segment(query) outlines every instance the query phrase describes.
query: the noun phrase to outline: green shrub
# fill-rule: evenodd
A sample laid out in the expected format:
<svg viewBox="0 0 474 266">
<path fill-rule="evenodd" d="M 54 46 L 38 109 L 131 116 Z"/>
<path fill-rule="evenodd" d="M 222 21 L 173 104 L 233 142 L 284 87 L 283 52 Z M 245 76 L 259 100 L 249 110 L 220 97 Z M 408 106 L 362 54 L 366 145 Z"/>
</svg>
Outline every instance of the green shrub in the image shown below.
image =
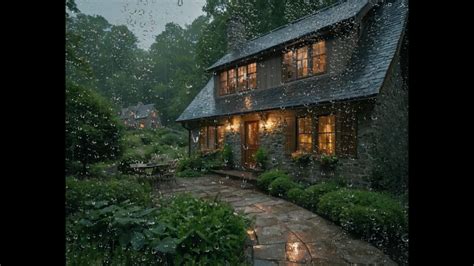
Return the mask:
<svg viewBox="0 0 474 266">
<path fill-rule="evenodd" d="M 203 172 L 190 169 L 186 169 L 184 170 L 176 173 L 176 176 L 181 177 L 198 177 L 203 176 Z"/>
<path fill-rule="evenodd" d="M 110 170 L 112 166 L 113 168 L 113 164 L 109 163 L 101 162 L 91 165 L 89 168 L 90 176 L 96 178 L 104 178 L 102 179 L 109 178 L 110 176 Z"/>
<path fill-rule="evenodd" d="M 224 167 L 228 168 L 232 168 L 234 166 L 232 149 L 231 149 L 230 145 L 226 144 L 225 144 L 223 149 L 222 154 L 223 163 Z"/>
<path fill-rule="evenodd" d="M 177 169 L 177 173 L 181 176 L 190 176 L 187 174 L 191 173 L 192 176 L 196 176 L 192 172 L 201 172 L 200 176 L 201 175 L 208 172 L 213 169 L 219 169 L 223 166 L 221 153 L 218 151 L 214 152 L 205 154 L 192 156 L 193 157 L 183 158 L 178 161 Z M 179 174 L 179 173 L 187 172 L 183 174 Z"/>
<path fill-rule="evenodd" d="M 340 188 L 340 186 L 334 182 L 324 182 L 314 185 L 313 185 L 305 189 L 305 191 L 307 195 L 307 202 L 305 207 L 309 208 L 311 210 L 316 211 L 320 198 L 324 195 L 329 192 L 334 191 Z"/>
<path fill-rule="evenodd" d="M 270 195 L 285 198 L 287 197 L 287 193 L 289 190 L 298 186 L 297 184 L 289 179 L 289 177 L 279 177 L 273 181 L 268 188 Z"/>
<path fill-rule="evenodd" d="M 190 157 L 184 158 L 179 161 L 178 160 L 177 168 L 177 172 L 182 172 L 186 170 L 190 170 L 199 171 L 203 168 L 203 162 L 201 157 L 197 156 L 194 156 Z"/>
<path fill-rule="evenodd" d="M 399 237 L 401 232 L 404 232 L 407 225 L 406 215 L 401 204 L 387 195 L 375 192 L 360 190 L 341 189 L 336 191 L 330 192 L 320 198 L 318 210 L 319 213 L 342 225 L 348 231 L 356 234 L 368 239 L 372 238 L 382 241 L 387 241 Z"/>
<path fill-rule="evenodd" d="M 265 172 L 258 176 L 257 181 L 257 187 L 263 191 L 268 191 L 268 188 L 271 183 L 276 179 L 279 177 L 286 177 L 290 178 L 285 173 L 279 170 L 273 170 Z"/>
<path fill-rule="evenodd" d="M 310 153 L 300 152 L 295 152 L 291 154 L 292 158 L 293 161 L 300 166 L 306 167 L 307 166 L 308 166 L 311 161 L 313 157 L 314 156 Z"/>
<path fill-rule="evenodd" d="M 138 261 L 140 265 L 240 265 L 243 261 L 243 248 L 246 237 L 246 229 L 249 224 L 242 216 L 236 215 L 230 205 L 219 202 L 200 200 L 185 196 L 180 196 L 160 202 L 160 208 L 148 208 L 126 202 L 117 205 L 99 206 L 71 216 L 66 221 L 66 256 L 68 264 L 73 265 L 91 264 L 136 265 Z"/>
<path fill-rule="evenodd" d="M 150 196 L 151 188 L 145 184 L 140 184 L 135 181 L 126 179 L 116 180 L 117 179 L 103 180 L 92 179 L 88 180 L 79 180 L 72 178 L 66 178 L 66 215 L 86 209 L 97 204 L 115 204 L 127 200 L 135 203 L 146 204 L 150 201 Z"/>
<path fill-rule="evenodd" d="M 167 133 L 160 138 L 160 142 L 163 144 L 168 145 L 177 145 L 179 142 L 179 136 L 173 133 Z"/>
<path fill-rule="evenodd" d="M 201 264 L 222 265 L 234 265 L 239 263 L 243 256 L 243 247 L 246 237 L 246 229 L 249 225 L 248 221 L 241 216 L 235 214 L 232 208 L 226 203 L 198 200 L 190 197 L 182 196 L 170 201 L 161 212 L 161 221 L 175 229 L 175 237 L 182 240 L 177 247 L 177 255 L 174 261 L 175 265 Z"/>
<path fill-rule="evenodd" d="M 300 206 L 305 207 L 307 206 L 308 202 L 308 193 L 304 190 L 300 188 L 293 188 L 288 191 L 287 196 L 288 200 Z"/>
<path fill-rule="evenodd" d="M 339 160 L 338 157 L 337 157 L 333 155 L 328 155 L 322 154 L 321 157 L 321 168 L 324 170 L 334 170 L 336 167 Z"/>
<path fill-rule="evenodd" d="M 264 149 L 260 147 L 261 148 L 258 148 L 255 154 L 255 159 L 257 166 L 263 169 L 267 168 L 266 167 L 266 163 L 268 158 L 267 159 L 267 154 L 265 150 Z"/>
</svg>

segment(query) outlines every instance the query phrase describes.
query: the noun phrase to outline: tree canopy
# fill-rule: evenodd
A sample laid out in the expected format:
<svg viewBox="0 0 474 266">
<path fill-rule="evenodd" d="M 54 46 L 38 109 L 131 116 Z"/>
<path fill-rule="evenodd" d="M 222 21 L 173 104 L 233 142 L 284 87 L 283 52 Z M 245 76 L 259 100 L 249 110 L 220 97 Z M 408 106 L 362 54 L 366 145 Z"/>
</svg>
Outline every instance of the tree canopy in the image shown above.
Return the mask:
<svg viewBox="0 0 474 266">
<path fill-rule="evenodd" d="M 116 111 L 139 102 L 154 103 L 160 113 L 164 125 L 175 126 L 175 120 L 205 84 L 210 76 L 205 70 L 228 51 L 227 32 L 230 17 L 237 15 L 242 19 L 245 39 L 251 39 L 334 2 L 334 0 L 320 0 L 316 1 L 304 0 L 207 0 L 203 8 L 205 15 L 196 18 L 191 24 L 184 27 L 174 23 L 168 23 L 163 31 L 155 39 L 149 50 L 138 49 L 136 36 L 124 25 L 112 25 L 103 17 L 82 14 L 77 8 L 73 0 L 67 0 L 66 7 L 75 16 L 69 16 L 66 11 L 66 65 L 67 77 L 79 85 L 92 89 L 110 101 Z"/>
</svg>

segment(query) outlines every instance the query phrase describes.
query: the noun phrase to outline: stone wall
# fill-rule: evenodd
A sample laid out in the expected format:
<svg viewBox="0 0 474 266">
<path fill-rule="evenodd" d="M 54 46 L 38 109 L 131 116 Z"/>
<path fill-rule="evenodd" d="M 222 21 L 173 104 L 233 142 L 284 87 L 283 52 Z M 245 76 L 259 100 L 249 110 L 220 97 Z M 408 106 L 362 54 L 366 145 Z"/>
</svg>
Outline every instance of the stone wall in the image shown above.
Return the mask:
<svg viewBox="0 0 474 266">
<path fill-rule="evenodd" d="M 373 148 L 370 153 L 372 157 L 373 161 L 372 177 L 374 182 L 381 182 L 382 186 L 395 192 L 402 192 L 406 191 L 408 184 L 408 90 L 407 85 L 401 75 L 400 59 L 396 56 L 389 71 L 389 73 L 377 98 L 376 104 L 371 114 L 373 134 L 374 135 Z"/>
<path fill-rule="evenodd" d="M 311 183 L 327 178 L 342 177 L 355 185 L 368 186 L 368 180 L 373 180 L 374 172 L 378 171 L 384 173 L 386 180 L 392 180 L 397 184 L 407 181 L 408 135 L 408 108 L 407 89 L 400 75 L 400 64 L 397 55 L 379 95 L 373 99 L 342 103 L 336 103 L 310 108 L 303 108 L 292 110 L 277 110 L 264 113 L 236 116 L 208 122 L 226 125 L 225 143 L 231 146 L 236 167 L 241 169 L 242 161 L 242 138 L 244 121 L 259 120 L 259 130 L 260 146 L 267 151 L 269 160 L 266 168 L 278 168 L 286 171 L 295 178 L 304 180 Z M 313 116 L 330 113 L 335 113 L 337 118 L 340 114 L 354 112 L 357 122 L 357 151 L 355 156 L 345 158 L 341 156 L 336 171 L 332 173 L 321 172 L 319 160 L 314 160 L 304 167 L 295 163 L 286 147 L 286 133 L 288 125 L 288 119 L 302 113 L 309 113 Z M 197 137 L 200 131 L 196 128 L 192 133 L 191 150 L 197 151 L 199 144 Z M 340 140 L 336 136 L 336 141 Z"/>
</svg>

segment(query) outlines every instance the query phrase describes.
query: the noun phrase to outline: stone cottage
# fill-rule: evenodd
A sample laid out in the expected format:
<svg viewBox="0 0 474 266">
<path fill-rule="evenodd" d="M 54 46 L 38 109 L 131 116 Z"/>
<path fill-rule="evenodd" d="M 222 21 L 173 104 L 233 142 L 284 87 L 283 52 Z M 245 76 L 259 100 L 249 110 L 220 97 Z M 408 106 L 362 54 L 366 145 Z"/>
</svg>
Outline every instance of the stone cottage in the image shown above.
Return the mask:
<svg viewBox="0 0 474 266">
<path fill-rule="evenodd" d="M 120 119 L 123 121 L 124 125 L 128 128 L 150 129 L 157 128 L 161 127 L 161 123 L 158 115 L 158 111 L 155 109 L 154 104 L 144 104 L 140 102 L 135 106 L 130 106 L 126 108 L 122 108 L 120 115 Z"/>
<path fill-rule="evenodd" d="M 189 131 L 190 153 L 220 149 L 226 144 L 231 146 L 236 167 L 249 170 L 255 166 L 254 153 L 261 147 L 269 154 L 268 167 L 282 169 L 313 181 L 326 176 L 321 167 L 322 155 L 338 157 L 335 174 L 354 181 L 361 181 L 379 171 L 402 178 L 407 178 L 408 106 L 406 29 L 407 23 L 408 3 L 402 0 L 390 1 L 346 0 L 290 23 L 249 41 L 241 42 L 207 69 L 213 76 L 177 120 Z M 309 163 L 302 165 L 296 159 L 304 155 L 310 155 Z"/>
</svg>

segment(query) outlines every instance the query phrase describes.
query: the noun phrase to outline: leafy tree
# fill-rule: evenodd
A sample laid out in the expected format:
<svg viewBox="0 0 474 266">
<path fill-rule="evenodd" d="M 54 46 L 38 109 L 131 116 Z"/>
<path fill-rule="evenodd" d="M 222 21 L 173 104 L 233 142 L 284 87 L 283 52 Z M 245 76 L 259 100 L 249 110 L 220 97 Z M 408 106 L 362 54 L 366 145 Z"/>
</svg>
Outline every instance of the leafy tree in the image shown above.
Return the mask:
<svg viewBox="0 0 474 266">
<path fill-rule="evenodd" d="M 116 158 L 121 154 L 122 149 L 119 141 L 122 133 L 122 129 L 117 119 L 108 103 L 101 97 L 92 91 L 67 80 L 66 89 L 66 156 L 66 166 L 69 171 L 72 164 L 78 160 L 82 166 L 82 175 L 87 174 L 87 166 L 92 163 L 103 161 Z"/>
</svg>

